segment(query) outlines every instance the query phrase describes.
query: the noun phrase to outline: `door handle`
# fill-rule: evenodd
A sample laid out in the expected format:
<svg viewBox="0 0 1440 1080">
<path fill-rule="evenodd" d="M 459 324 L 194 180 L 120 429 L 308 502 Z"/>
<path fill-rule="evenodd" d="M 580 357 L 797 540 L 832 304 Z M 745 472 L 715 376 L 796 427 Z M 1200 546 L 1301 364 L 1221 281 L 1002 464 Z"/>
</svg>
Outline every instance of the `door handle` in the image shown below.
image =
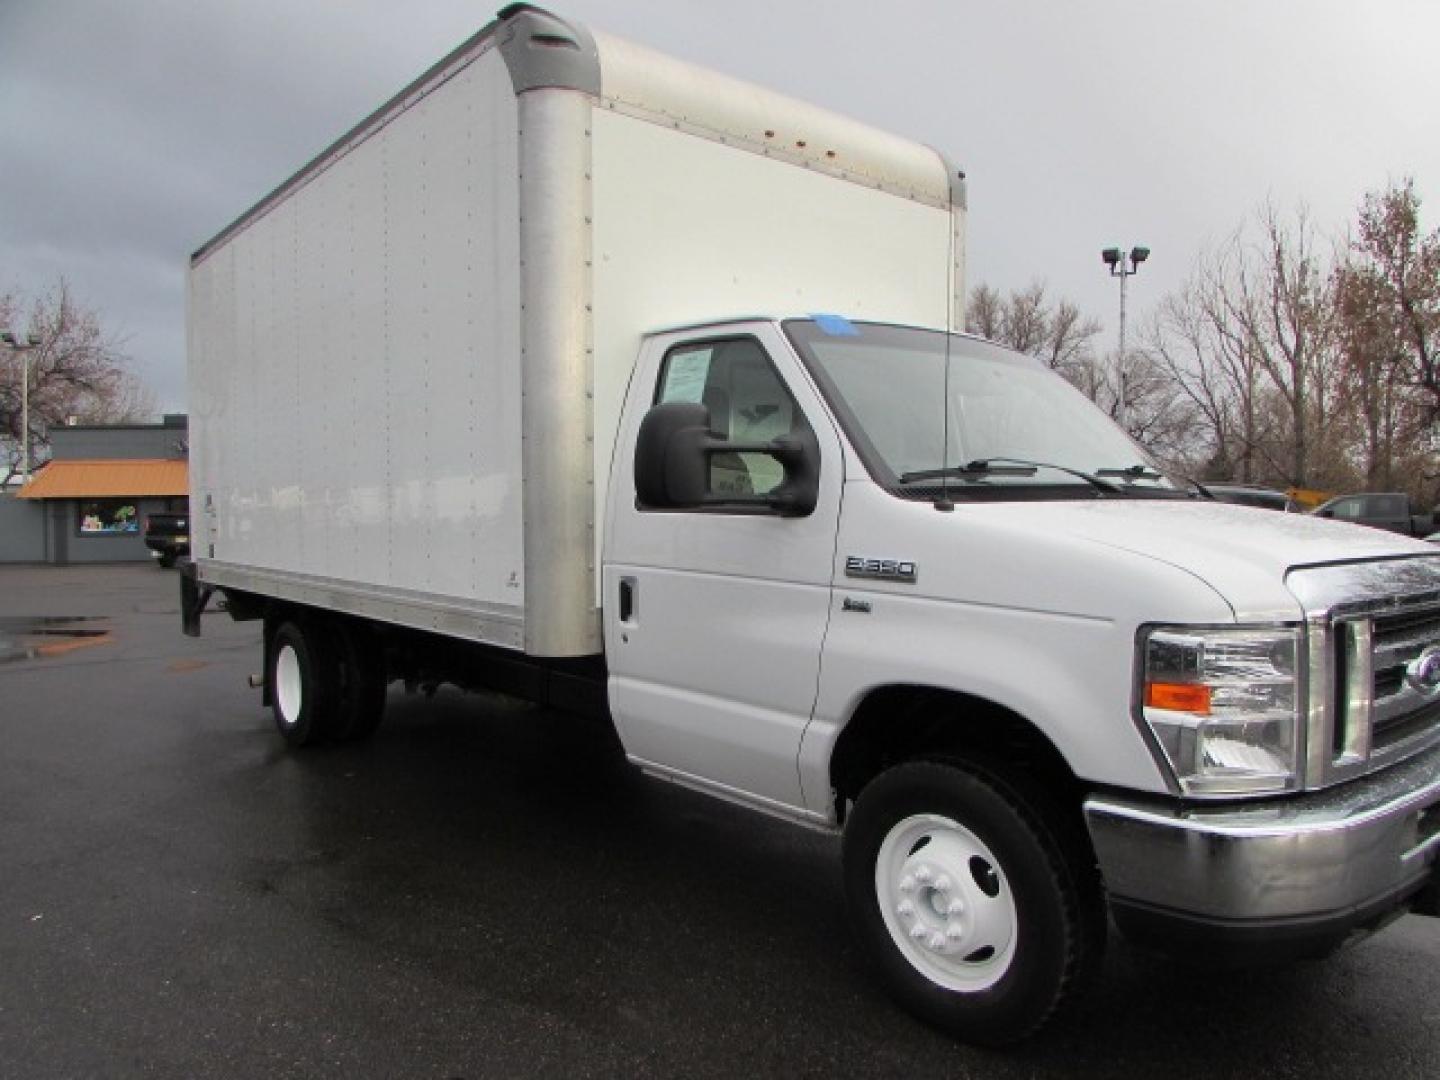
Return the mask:
<svg viewBox="0 0 1440 1080">
<path fill-rule="evenodd" d="M 638 583 L 634 578 L 622 577 L 619 582 L 619 622 L 627 624 L 633 624 L 637 613 Z"/>
</svg>

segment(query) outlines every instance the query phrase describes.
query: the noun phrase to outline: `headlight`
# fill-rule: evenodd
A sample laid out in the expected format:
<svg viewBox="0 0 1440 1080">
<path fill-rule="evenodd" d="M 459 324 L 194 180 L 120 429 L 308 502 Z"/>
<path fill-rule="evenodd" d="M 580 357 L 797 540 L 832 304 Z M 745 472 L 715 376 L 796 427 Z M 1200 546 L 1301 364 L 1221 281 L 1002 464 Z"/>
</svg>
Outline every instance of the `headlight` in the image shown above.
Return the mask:
<svg viewBox="0 0 1440 1080">
<path fill-rule="evenodd" d="M 1198 795 L 1248 794 L 1285 791 L 1297 786 L 1300 749 L 1300 719 L 1297 665 L 1300 632 L 1295 629 L 1191 629 L 1175 627 L 1150 630 L 1142 639 L 1142 714 L 1164 752 L 1183 792 Z"/>
</svg>

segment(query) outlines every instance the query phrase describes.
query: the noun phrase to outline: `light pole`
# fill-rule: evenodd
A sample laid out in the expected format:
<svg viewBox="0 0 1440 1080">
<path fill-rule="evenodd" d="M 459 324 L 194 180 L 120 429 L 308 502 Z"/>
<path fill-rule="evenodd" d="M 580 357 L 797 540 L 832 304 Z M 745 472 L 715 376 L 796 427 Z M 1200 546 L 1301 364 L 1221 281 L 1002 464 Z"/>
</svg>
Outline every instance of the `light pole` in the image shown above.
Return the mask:
<svg viewBox="0 0 1440 1080">
<path fill-rule="evenodd" d="M 1119 349 L 1117 363 L 1119 379 L 1119 394 L 1116 420 L 1123 429 L 1126 425 L 1127 418 L 1125 352 L 1126 336 L 1126 286 L 1128 278 L 1138 272 L 1139 265 L 1148 259 L 1151 249 L 1141 246 L 1136 246 L 1131 249 L 1127 260 L 1119 247 L 1102 249 L 1102 259 L 1109 268 L 1111 276 L 1120 278 Z"/>
<path fill-rule="evenodd" d="M 15 334 L 8 330 L 0 331 L 0 341 L 12 351 L 21 355 L 22 363 L 22 412 L 21 433 L 22 463 L 22 487 L 29 482 L 30 467 L 28 390 L 30 377 L 29 351 L 41 345 L 41 338 L 34 334 L 28 334 L 24 343 L 20 342 Z"/>
</svg>

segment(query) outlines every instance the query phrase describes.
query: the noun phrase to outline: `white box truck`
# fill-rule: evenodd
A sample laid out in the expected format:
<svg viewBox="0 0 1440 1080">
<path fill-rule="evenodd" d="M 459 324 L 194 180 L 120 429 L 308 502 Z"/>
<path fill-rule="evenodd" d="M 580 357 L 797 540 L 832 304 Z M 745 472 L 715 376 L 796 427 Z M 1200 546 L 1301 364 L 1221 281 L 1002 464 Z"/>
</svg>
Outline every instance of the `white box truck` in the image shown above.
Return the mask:
<svg viewBox="0 0 1440 1080">
<path fill-rule="evenodd" d="M 510 8 L 194 254 L 189 281 L 193 558 L 181 580 L 187 633 L 217 590 L 234 618 L 264 620 L 264 699 L 291 744 L 362 737 L 376 729 L 390 682 L 490 687 L 612 721 L 630 759 L 644 771 L 806 826 L 842 832 L 846 898 L 862 950 L 896 998 L 922 1017 L 979 1043 L 1013 1042 L 1045 1022 L 1094 967 L 1111 920 L 1144 943 L 1247 960 L 1320 953 L 1407 910 L 1433 911 L 1440 830 L 1440 558 L 1429 544 L 1351 526 L 1219 504 L 1158 467 L 1096 408 L 1042 365 L 962 333 L 964 183 L 937 152 L 520 5 Z"/>
</svg>

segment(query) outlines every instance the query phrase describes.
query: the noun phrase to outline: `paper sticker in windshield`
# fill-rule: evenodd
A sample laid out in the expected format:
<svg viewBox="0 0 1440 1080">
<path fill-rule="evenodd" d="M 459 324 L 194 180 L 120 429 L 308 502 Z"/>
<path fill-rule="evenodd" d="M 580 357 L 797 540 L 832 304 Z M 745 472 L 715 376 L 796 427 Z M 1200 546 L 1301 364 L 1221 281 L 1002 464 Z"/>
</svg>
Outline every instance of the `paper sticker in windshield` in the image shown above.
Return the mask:
<svg viewBox="0 0 1440 1080">
<path fill-rule="evenodd" d="M 664 403 L 675 402 L 702 403 L 704 396 L 704 391 L 708 378 L 713 348 L 708 345 L 695 348 L 675 351 L 670 355 L 666 367 L 660 401 Z"/>
</svg>

